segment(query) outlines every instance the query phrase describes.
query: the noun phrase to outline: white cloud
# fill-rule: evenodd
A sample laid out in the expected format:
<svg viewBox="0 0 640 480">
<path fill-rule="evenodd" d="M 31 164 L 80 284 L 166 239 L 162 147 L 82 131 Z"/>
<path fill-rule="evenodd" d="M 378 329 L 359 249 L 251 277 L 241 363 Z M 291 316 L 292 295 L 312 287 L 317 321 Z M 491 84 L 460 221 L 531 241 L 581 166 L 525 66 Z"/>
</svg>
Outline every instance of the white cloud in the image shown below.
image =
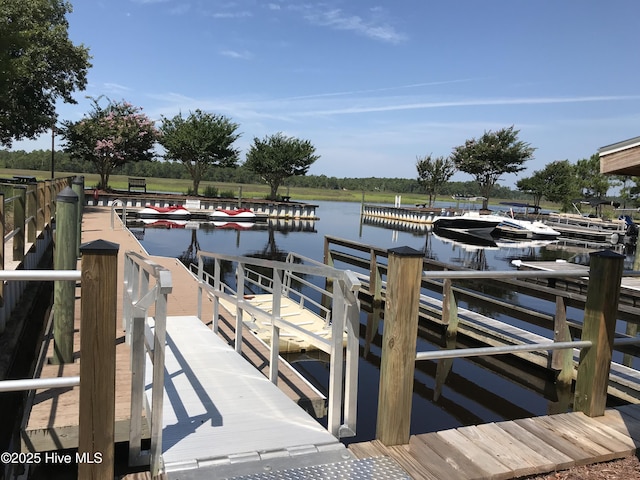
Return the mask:
<svg viewBox="0 0 640 480">
<path fill-rule="evenodd" d="M 382 22 L 376 18 L 367 20 L 357 15 L 349 15 L 345 13 L 340 9 L 324 10 L 315 10 L 307 6 L 304 10 L 304 17 L 313 24 L 340 30 L 352 31 L 367 37 L 386 42 L 396 44 L 403 42 L 407 39 L 406 35 L 398 32 L 390 25 Z M 378 18 L 379 11 L 373 11 Z"/>
<path fill-rule="evenodd" d="M 221 55 L 236 59 L 247 60 L 251 59 L 253 56 L 250 52 L 246 51 L 241 52 L 233 50 L 223 50 L 219 52 Z"/>
</svg>

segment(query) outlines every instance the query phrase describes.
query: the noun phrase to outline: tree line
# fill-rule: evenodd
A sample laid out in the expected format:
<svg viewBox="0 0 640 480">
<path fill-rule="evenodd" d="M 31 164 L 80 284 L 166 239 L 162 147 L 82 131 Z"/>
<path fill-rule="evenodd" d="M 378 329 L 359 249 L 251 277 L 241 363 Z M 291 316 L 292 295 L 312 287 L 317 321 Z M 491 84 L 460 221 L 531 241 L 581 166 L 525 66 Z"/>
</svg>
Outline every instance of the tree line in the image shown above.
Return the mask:
<svg viewBox="0 0 640 480">
<path fill-rule="evenodd" d="M 364 178 L 354 178 L 307 174 L 303 176 L 294 176 L 286 179 L 286 186 L 294 187 L 373 192 L 377 191 L 404 194 L 421 194 L 425 192 L 417 179 L 368 177 Z M 127 163 L 114 169 L 112 174 L 140 177 L 191 179 L 189 173 L 181 163 L 160 160 L 156 160 Z M 0 150 L 0 168 L 51 171 L 51 150 L 17 151 Z M 202 179 L 209 182 L 251 184 L 264 184 L 259 175 L 241 165 L 235 168 L 229 167 L 219 167 L 208 170 Z M 54 155 L 54 167 L 56 171 L 74 173 L 98 173 L 94 164 L 90 161 L 73 158 L 66 152 L 56 151 Z M 449 182 L 438 192 L 444 196 L 480 195 L 477 184 L 473 181 L 462 181 L 458 182 Z M 530 196 L 504 186 L 496 186 L 494 194 L 497 198 L 508 199 L 526 199 Z"/>
</svg>

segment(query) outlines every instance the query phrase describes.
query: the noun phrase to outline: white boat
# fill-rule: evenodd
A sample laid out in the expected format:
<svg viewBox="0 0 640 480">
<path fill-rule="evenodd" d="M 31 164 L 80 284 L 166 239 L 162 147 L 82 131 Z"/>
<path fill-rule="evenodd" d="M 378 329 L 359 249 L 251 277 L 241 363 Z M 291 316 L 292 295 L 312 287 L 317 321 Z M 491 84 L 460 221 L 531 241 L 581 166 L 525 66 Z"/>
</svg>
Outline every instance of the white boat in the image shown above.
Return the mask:
<svg viewBox="0 0 640 480">
<path fill-rule="evenodd" d="M 256 215 L 252 210 L 244 208 L 230 209 L 226 209 L 218 208 L 209 214 L 209 218 L 213 220 L 228 222 L 249 221 L 255 221 Z"/>
<path fill-rule="evenodd" d="M 173 205 L 166 207 L 160 207 L 147 205 L 137 213 L 138 217 L 142 219 L 157 219 L 161 218 L 168 219 L 188 219 L 191 217 L 191 213 L 185 207 L 178 205 Z"/>
<path fill-rule="evenodd" d="M 543 222 L 537 221 L 531 221 L 512 218 L 507 217 L 503 217 L 503 221 L 496 226 L 493 235 L 500 237 L 507 237 L 523 239 L 542 240 L 552 240 L 559 237 L 561 233 Z"/>
<path fill-rule="evenodd" d="M 494 228 L 503 221 L 506 217 L 490 214 L 481 214 L 477 211 L 467 211 L 460 215 L 444 216 L 440 216 L 434 217 L 433 225 L 434 229 L 450 228 L 461 229 L 479 229 Z"/>
</svg>

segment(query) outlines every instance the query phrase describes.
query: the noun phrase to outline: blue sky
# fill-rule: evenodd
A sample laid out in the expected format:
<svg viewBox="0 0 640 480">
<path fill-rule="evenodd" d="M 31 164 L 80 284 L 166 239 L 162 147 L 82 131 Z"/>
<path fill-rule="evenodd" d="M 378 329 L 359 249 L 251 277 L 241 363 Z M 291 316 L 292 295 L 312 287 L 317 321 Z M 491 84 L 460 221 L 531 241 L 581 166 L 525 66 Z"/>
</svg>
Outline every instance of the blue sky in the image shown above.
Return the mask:
<svg viewBox="0 0 640 480">
<path fill-rule="evenodd" d="M 550 161 L 568 159 L 572 162 L 593 155 L 600 147 L 640 135 L 640 3 L 636 0 L 531 0 L 389 1 L 333 0 L 304 3 L 295 1 L 135 0 L 74 1 L 69 21 L 72 41 L 89 46 L 93 60 L 87 91 L 76 93 L 79 105 L 59 105 L 59 119 L 78 120 L 90 109 L 85 95 L 130 101 L 154 119 L 200 109 L 225 116 L 239 124 L 241 160 L 255 138 L 279 132 L 312 141 L 321 157 L 308 173 L 340 177 L 416 177 L 416 156 L 448 156 L 454 147 L 485 132 L 514 125 L 522 139 L 537 149 L 521 178 L 541 169 Z M 50 135 L 33 142 L 15 142 L 14 149 L 50 148 Z M 510 187 L 518 178 L 507 175 L 499 182 Z M 454 180 L 472 180 L 468 174 L 456 173 Z"/>
</svg>

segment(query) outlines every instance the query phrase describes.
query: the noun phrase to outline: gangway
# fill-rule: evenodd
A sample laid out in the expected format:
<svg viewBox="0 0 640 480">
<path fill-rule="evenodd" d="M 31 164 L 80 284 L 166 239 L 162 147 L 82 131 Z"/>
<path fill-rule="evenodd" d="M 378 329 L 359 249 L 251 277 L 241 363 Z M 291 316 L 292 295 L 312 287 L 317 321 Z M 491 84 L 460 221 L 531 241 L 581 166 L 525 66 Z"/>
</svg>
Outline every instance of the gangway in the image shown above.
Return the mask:
<svg viewBox="0 0 640 480">
<path fill-rule="evenodd" d="M 206 326 L 199 316 L 166 316 L 166 294 L 172 288 L 166 270 L 134 252 L 127 252 L 125 270 L 125 299 L 123 321 L 132 350 L 133 379 L 132 418 L 143 394 L 151 431 L 151 448 L 148 455 L 140 450 L 139 435 L 130 442 L 130 462 L 150 462 L 152 475 L 164 472 L 168 478 L 228 478 L 249 475 L 253 478 L 269 478 L 269 474 L 276 471 L 296 477 L 302 468 L 308 478 L 330 478 L 338 473 L 341 478 L 410 478 L 390 459 L 356 459 L 339 440 L 339 436 L 352 434 L 355 429 L 355 399 L 349 396 L 358 378 L 352 374 L 343 379 L 344 354 L 341 334 L 336 336 L 336 348 L 331 348 L 333 389 L 330 393 L 329 431 L 317 422 L 283 393 L 271 379 L 264 376 L 246 361 L 239 352 Z M 275 273 L 274 303 L 278 302 L 283 286 L 277 278 L 287 278 L 294 271 L 306 273 L 323 273 L 330 277 L 338 304 L 332 309 L 331 328 L 340 333 L 347 331 L 356 341 L 347 342 L 347 372 L 353 365 L 353 346 L 357 356 L 358 342 L 354 329 L 359 317 L 359 305 L 354 295 L 358 287 L 349 283 L 351 277 L 342 271 L 324 266 L 297 265 L 285 262 L 267 262 Z M 222 292 L 219 271 L 209 278 L 199 271 L 199 287 L 216 301 L 222 295 L 228 302 L 233 296 Z M 265 261 L 235 256 L 240 293 L 247 264 Z M 277 330 L 283 320 L 275 309 L 271 312 L 273 329 Z M 141 347 L 146 351 L 143 376 L 139 364 Z M 251 309 L 250 305 L 243 305 L 243 295 L 235 297 L 235 304 Z M 343 384 L 347 394 L 342 411 Z M 241 321 L 236 336 L 242 338 Z M 140 431 L 139 425 L 133 425 L 132 430 Z M 212 255 L 220 262 L 223 256 Z M 283 287 L 288 288 L 290 284 L 286 279 Z M 277 344 L 274 359 L 278 359 Z"/>
</svg>

